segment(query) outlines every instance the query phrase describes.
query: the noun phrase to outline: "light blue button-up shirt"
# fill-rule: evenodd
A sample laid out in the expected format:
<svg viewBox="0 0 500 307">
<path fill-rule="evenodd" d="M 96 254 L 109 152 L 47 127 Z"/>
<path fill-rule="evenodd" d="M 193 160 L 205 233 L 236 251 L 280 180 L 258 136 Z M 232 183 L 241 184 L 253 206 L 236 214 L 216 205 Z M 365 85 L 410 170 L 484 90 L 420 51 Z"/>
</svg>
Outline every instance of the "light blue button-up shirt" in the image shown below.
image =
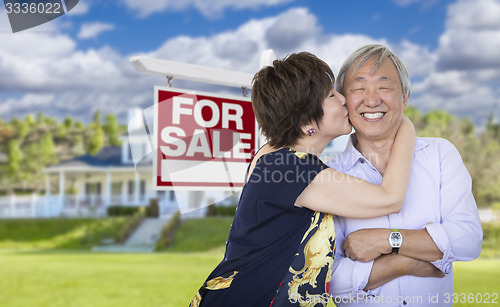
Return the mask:
<svg viewBox="0 0 500 307">
<path fill-rule="evenodd" d="M 453 261 L 471 261 L 479 256 L 482 244 L 482 231 L 477 208 L 471 189 L 472 184 L 470 176 L 456 148 L 449 141 L 439 138 L 417 138 L 409 188 L 404 205 L 400 213 L 371 219 L 357 219 L 336 217 L 335 221 L 336 243 L 337 247 L 330 289 L 334 301 L 339 307 L 354 306 L 452 306 L 454 289 L 452 267 Z M 350 232 L 365 228 L 426 229 L 438 247 L 443 253 L 443 258 L 432 263 L 447 275 L 443 278 L 426 278 L 411 276 L 403 276 L 367 292 L 362 290 L 366 285 L 374 262 L 363 263 L 346 258 L 342 246 L 344 240 Z M 381 184 L 382 175 L 360 153 L 352 144 L 357 141 L 353 134 L 345 151 L 328 162 L 327 165 L 345 173 L 361 178 L 374 184 Z"/>
</svg>

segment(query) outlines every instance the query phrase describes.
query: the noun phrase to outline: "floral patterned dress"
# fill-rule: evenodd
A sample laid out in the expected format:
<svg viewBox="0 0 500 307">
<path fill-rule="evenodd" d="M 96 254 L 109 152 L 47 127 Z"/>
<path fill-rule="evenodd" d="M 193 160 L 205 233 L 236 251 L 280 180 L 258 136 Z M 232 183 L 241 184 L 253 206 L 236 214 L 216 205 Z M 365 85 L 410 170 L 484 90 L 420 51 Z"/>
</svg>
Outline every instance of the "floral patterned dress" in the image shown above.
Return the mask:
<svg viewBox="0 0 500 307">
<path fill-rule="evenodd" d="M 205 306 L 223 307 L 228 306 L 242 307 L 247 306 L 326 306 L 328 299 L 328 292 L 332 269 L 335 244 L 334 220 L 332 215 L 294 206 L 296 199 L 315 177 L 320 172 L 327 167 L 315 156 L 311 154 L 296 152 L 287 147 L 261 156 L 257 161 L 254 169 L 242 192 L 226 246 L 225 257 L 209 276 L 191 302 L 190 307 Z"/>
</svg>

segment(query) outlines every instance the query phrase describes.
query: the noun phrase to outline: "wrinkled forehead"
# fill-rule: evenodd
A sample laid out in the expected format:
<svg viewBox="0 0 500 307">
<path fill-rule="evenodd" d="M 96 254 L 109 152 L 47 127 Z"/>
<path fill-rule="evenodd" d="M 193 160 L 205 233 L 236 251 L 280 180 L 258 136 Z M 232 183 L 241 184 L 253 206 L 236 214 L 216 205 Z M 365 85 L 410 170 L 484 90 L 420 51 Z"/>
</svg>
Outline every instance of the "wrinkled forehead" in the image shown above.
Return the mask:
<svg viewBox="0 0 500 307">
<path fill-rule="evenodd" d="M 348 74 L 353 75 L 357 73 L 361 68 L 366 66 L 371 67 L 371 74 L 373 74 L 379 69 L 381 65 L 387 63 L 385 62 L 389 62 L 392 63 L 392 65 L 396 71 L 396 67 L 390 58 L 379 54 L 374 54 L 370 55 L 366 55 L 362 56 L 357 60 L 354 63 L 351 67 L 348 72 Z"/>
<path fill-rule="evenodd" d="M 345 82 L 348 83 L 348 82 L 365 81 L 367 76 L 372 76 L 378 73 L 380 73 L 375 80 L 380 81 L 387 81 L 396 82 L 401 84 L 401 82 L 396 66 L 391 59 L 392 58 L 386 57 L 383 58 L 375 56 L 370 56 L 372 57 L 367 57 L 358 59 L 351 67 L 346 74 L 346 78 Z"/>
</svg>

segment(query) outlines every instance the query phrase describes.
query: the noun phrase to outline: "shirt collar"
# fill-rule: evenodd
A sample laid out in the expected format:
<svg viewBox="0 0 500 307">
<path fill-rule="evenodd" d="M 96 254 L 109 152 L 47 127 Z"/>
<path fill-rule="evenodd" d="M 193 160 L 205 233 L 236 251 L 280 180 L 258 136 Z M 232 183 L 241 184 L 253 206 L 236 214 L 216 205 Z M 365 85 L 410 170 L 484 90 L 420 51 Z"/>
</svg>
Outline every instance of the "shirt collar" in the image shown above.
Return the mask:
<svg viewBox="0 0 500 307">
<path fill-rule="evenodd" d="M 358 142 L 354 132 L 350 137 L 345 150 L 341 155 L 342 163 L 343 167 L 343 171 L 346 171 L 353 167 L 359 160 L 363 160 L 369 163 L 369 161 L 365 159 L 361 153 L 356 149 L 354 145 Z M 419 151 L 429 145 L 424 139 L 417 137 L 415 144 L 415 152 Z"/>
</svg>

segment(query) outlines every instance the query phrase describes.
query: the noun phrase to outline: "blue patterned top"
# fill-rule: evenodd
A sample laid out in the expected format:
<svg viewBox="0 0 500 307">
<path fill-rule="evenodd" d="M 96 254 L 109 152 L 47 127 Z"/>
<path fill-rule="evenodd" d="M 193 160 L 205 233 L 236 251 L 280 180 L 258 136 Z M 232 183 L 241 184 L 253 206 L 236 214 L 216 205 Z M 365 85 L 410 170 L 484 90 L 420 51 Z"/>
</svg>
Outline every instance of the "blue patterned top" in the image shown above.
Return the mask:
<svg viewBox="0 0 500 307">
<path fill-rule="evenodd" d="M 296 152 L 288 148 L 282 148 L 276 151 L 263 155 L 257 160 L 253 171 L 242 192 L 226 246 L 225 257 L 209 276 L 189 306 L 253 306 L 326 306 L 332 267 L 335 242 L 333 215 L 311 211 L 307 208 L 294 206 L 296 199 L 315 177 L 320 172 L 327 167 L 315 155 Z"/>
</svg>

